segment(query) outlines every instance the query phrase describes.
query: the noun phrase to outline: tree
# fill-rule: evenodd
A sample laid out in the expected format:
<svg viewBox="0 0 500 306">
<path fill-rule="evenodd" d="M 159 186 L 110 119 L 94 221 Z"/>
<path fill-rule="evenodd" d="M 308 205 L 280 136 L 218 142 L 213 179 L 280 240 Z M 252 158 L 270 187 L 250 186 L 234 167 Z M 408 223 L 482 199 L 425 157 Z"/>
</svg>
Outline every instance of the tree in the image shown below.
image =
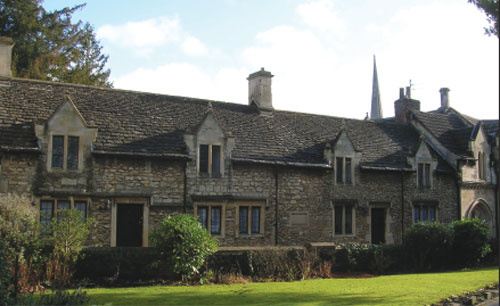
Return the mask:
<svg viewBox="0 0 500 306">
<path fill-rule="evenodd" d="M 14 76 L 28 78 L 109 87 L 113 86 L 109 80 L 110 70 L 105 68 L 109 56 L 101 54 L 102 48 L 96 38 L 94 30 L 90 24 L 80 21 L 73 23 L 71 17 L 74 12 L 83 8 L 85 4 L 65 8 L 48 12 L 42 7 L 42 0 L 0 0 L 0 36 L 11 37 L 14 41 L 12 60 L 12 71 Z"/>
<path fill-rule="evenodd" d="M 499 0 L 468 0 L 469 3 L 472 3 L 477 6 L 478 9 L 482 10 L 486 14 L 488 22 L 491 25 L 487 28 L 485 28 L 486 35 L 494 35 L 498 37 L 499 27 L 498 23 L 499 9 Z"/>
</svg>

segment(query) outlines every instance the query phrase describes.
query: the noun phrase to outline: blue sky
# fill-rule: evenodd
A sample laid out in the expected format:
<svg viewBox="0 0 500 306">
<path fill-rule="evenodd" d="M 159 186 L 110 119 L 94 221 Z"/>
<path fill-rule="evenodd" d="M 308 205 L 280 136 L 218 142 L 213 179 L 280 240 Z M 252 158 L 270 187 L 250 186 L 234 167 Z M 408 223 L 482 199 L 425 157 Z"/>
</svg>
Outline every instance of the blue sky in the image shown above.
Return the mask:
<svg viewBox="0 0 500 306">
<path fill-rule="evenodd" d="M 94 27 L 106 54 L 110 56 L 108 65 L 115 88 L 145 91 L 242 103 L 247 103 L 248 90 L 246 76 L 262 67 L 273 73 L 273 103 L 275 108 L 280 109 L 362 119 L 370 109 L 373 55 L 376 55 L 380 89 L 384 115 L 392 116 L 394 112 L 393 102 L 399 97 L 399 87 L 408 86 L 410 79 L 413 85 L 412 97 L 421 100 L 422 110 L 437 109 L 440 104 L 439 88 L 449 87 L 451 106 L 477 118 L 497 118 L 499 110 L 499 46 L 497 38 L 484 35 L 485 15 L 465 0 L 351 0 L 347 1 L 333 0 L 170 0 L 166 1 L 88 0 L 85 8 L 75 14 L 75 18 L 90 22 Z M 49 10 L 75 5 L 82 2 L 63 0 L 47 0 L 42 4 Z"/>
</svg>

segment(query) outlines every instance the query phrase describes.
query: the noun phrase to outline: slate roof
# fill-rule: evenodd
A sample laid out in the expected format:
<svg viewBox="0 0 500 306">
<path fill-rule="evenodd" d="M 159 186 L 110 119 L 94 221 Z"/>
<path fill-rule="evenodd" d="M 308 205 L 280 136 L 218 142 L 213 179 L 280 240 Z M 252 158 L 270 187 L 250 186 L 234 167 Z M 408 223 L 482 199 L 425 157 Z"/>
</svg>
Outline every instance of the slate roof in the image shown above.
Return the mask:
<svg viewBox="0 0 500 306">
<path fill-rule="evenodd" d="M 98 128 L 98 135 L 94 145 L 94 152 L 121 154 L 187 156 L 184 135 L 203 121 L 208 105 L 212 104 L 214 115 L 223 130 L 235 138 L 235 147 L 232 153 L 233 160 L 251 160 L 264 162 L 301 163 L 309 165 L 326 165 L 323 155 L 325 145 L 332 142 L 344 126 L 353 144 L 362 153 L 361 164 L 367 167 L 383 167 L 406 170 L 408 152 L 414 149 L 418 142 L 418 135 L 412 128 L 392 123 L 349 119 L 284 111 L 274 111 L 272 116 L 262 116 L 255 106 L 157 94 L 30 80 L 12 78 L 0 81 L 0 150 L 37 148 L 37 141 L 34 134 L 34 122 L 47 120 L 60 105 L 70 97 L 88 124 Z M 443 127 L 436 124 L 435 129 L 442 138 L 447 128 L 463 127 L 452 121 Z M 424 114 L 420 117 L 427 123 L 432 123 L 432 118 Z M 440 160 L 440 169 L 448 169 L 445 163 Z"/>
<path fill-rule="evenodd" d="M 473 130 L 473 126 L 465 121 L 455 112 L 440 113 L 432 112 L 422 112 L 414 111 L 413 113 L 417 120 L 421 122 L 445 147 L 454 153 L 462 157 L 471 157 L 473 153 L 468 150 L 468 142 L 471 136 Z"/>
</svg>

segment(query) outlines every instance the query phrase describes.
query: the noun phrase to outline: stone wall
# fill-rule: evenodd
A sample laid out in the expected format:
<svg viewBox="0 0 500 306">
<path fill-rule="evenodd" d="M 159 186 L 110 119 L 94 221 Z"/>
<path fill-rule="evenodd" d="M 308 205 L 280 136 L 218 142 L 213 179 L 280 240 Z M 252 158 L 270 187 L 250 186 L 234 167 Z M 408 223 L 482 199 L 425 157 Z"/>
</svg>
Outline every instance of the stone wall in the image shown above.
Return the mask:
<svg viewBox="0 0 500 306">
<path fill-rule="evenodd" d="M 37 167 L 39 154 L 35 153 L 2 153 L 0 156 L 1 161 L 0 168 L 0 193 L 15 193 L 22 195 L 31 196 Z"/>
</svg>

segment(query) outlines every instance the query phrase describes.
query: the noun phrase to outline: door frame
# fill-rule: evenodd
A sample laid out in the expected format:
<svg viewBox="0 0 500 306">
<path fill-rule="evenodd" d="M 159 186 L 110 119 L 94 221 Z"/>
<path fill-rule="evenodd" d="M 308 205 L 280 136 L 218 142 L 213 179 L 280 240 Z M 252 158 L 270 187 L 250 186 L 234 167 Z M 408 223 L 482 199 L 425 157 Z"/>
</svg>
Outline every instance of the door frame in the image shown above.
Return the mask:
<svg viewBox="0 0 500 306">
<path fill-rule="evenodd" d="M 149 245 L 148 239 L 149 235 L 148 231 L 149 227 L 149 198 L 113 198 L 111 206 L 111 232 L 110 243 L 111 247 L 116 247 L 117 237 L 117 210 L 118 204 L 143 204 L 143 211 L 142 234 L 142 247 L 148 247 Z"/>
</svg>

